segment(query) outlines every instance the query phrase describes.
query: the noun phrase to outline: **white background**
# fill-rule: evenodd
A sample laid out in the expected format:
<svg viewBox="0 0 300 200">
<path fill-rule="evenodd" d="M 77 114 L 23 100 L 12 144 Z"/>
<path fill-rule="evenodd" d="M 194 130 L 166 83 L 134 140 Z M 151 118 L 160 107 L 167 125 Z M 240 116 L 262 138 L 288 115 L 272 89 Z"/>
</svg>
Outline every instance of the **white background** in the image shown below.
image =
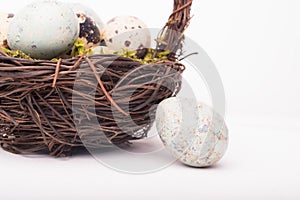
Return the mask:
<svg viewBox="0 0 300 200">
<path fill-rule="evenodd" d="M 0 150 L 0 173 L 1 177 L 0 188 L 0 199 L 104 199 L 152 199 L 156 198 L 179 199 L 238 199 L 262 199 L 266 200 L 289 199 L 300 199 L 300 149 L 299 145 L 300 121 L 299 113 L 300 109 L 300 83 L 299 79 L 300 73 L 300 22 L 300 0 L 194 0 L 193 11 L 194 17 L 186 35 L 195 41 L 204 48 L 216 65 L 224 83 L 227 100 L 227 110 L 226 119 L 230 132 L 230 146 L 224 159 L 215 167 L 207 169 L 195 169 L 186 167 L 178 163 L 156 173 L 144 175 L 134 175 L 119 173 L 103 166 L 88 155 L 81 155 L 67 159 L 56 159 L 45 156 L 37 158 L 31 158 L 13 155 Z M 164 1 L 158 0 L 129 0 L 125 1 L 115 0 L 89 0 L 84 3 L 97 11 L 104 22 L 117 15 L 128 14 L 138 16 L 146 22 L 149 27 L 162 27 L 171 11 L 173 3 L 171 0 Z M 1 1 L 0 12 L 15 12 L 30 1 Z"/>
</svg>

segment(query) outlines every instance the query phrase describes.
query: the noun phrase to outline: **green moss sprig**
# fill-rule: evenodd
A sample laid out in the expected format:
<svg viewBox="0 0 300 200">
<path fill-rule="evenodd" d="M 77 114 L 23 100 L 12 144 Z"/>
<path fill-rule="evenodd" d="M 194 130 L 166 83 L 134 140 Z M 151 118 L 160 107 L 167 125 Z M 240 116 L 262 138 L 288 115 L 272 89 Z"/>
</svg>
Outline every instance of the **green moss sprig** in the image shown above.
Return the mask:
<svg viewBox="0 0 300 200">
<path fill-rule="evenodd" d="M 170 53 L 168 50 L 155 53 L 155 50 L 153 49 L 142 49 L 135 51 L 123 50 L 123 52 L 119 53 L 115 53 L 123 57 L 130 58 L 141 63 L 145 64 L 149 64 L 156 63 L 162 61 L 167 60 Z"/>
<path fill-rule="evenodd" d="M 83 40 L 81 39 L 77 39 L 74 44 L 72 52 L 72 55 L 70 56 L 75 57 L 82 55 L 88 54 L 91 50 L 92 49 L 87 49 L 85 44 Z"/>
<path fill-rule="evenodd" d="M 19 58 L 32 60 L 32 58 L 28 55 L 22 51 L 20 50 L 12 50 L 5 48 L 1 48 L 1 52 L 2 51 L 11 57 L 15 58 Z"/>
</svg>

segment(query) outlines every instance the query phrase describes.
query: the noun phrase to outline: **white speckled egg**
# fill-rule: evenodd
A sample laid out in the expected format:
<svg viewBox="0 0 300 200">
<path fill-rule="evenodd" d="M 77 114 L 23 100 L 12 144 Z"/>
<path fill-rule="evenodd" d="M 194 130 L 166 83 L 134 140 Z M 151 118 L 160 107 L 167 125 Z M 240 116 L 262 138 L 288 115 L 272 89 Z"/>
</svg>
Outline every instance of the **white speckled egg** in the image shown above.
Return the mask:
<svg viewBox="0 0 300 200">
<path fill-rule="evenodd" d="M 202 103 L 198 103 L 192 100 L 188 99 L 174 97 L 166 100 L 159 104 L 156 116 L 156 124 L 158 132 L 164 144 L 172 153 L 172 154 L 182 162 L 187 165 L 195 167 L 207 167 L 216 164 L 224 155 L 227 149 L 228 143 L 228 129 L 222 117 L 216 113 L 208 106 Z"/>
<path fill-rule="evenodd" d="M 0 14 L 0 47 L 3 47 L 8 48 L 7 43 L 7 34 L 9 25 L 14 15 L 13 14 L 1 13 Z"/>
<path fill-rule="evenodd" d="M 132 50 L 136 50 L 144 47 L 149 48 L 151 44 L 151 36 L 150 32 L 145 23 L 136 17 L 132 16 L 120 16 L 114 18 L 107 23 L 103 30 L 102 36 L 105 41 L 106 45 L 111 49 L 115 51 L 122 51 L 123 49 Z"/>
<path fill-rule="evenodd" d="M 70 50 L 79 35 L 79 23 L 76 15 L 67 4 L 54 1 L 37 1 L 27 6 L 17 13 L 10 24 L 8 32 L 8 44 L 11 49 L 16 50 L 21 50 L 34 58 L 41 59 L 52 59 Z"/>
</svg>

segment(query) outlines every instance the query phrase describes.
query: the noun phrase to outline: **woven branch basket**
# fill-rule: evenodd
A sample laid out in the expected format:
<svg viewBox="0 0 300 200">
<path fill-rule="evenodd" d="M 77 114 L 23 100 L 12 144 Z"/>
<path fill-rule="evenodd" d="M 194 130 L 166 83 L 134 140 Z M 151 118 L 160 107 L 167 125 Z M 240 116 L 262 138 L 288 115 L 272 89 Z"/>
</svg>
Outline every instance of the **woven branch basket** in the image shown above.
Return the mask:
<svg viewBox="0 0 300 200">
<path fill-rule="evenodd" d="M 53 156 L 70 156 L 77 147 L 97 148 L 106 146 L 127 144 L 131 141 L 146 137 L 154 118 L 157 105 L 165 99 L 176 95 L 181 89 L 181 75 L 185 67 L 178 61 L 178 57 L 181 53 L 184 38 L 183 34 L 189 24 L 192 0 L 174 0 L 174 9 L 167 23 L 158 37 L 155 52 L 162 50 L 171 50 L 167 60 L 152 64 L 145 65 L 131 59 L 113 55 L 96 55 L 88 57 L 79 57 L 71 59 L 61 59 L 57 62 L 42 60 L 30 60 L 11 57 L 0 51 L 0 144 L 3 149 L 13 153 L 26 154 L 45 152 Z M 135 123 L 129 123 L 129 119 Z M 97 120 L 96 124 L 93 119 Z"/>
</svg>

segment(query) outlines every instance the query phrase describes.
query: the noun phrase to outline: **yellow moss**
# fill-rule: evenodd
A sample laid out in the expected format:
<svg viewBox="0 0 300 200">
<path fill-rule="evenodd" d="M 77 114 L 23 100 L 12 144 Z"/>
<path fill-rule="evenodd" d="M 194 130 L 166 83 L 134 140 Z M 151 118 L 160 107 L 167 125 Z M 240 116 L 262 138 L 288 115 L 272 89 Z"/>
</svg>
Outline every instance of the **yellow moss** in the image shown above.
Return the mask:
<svg viewBox="0 0 300 200">
<path fill-rule="evenodd" d="M 139 59 L 137 56 L 137 51 L 133 51 L 123 50 L 124 51 L 120 53 L 118 52 L 114 53 L 123 57 L 130 58 L 141 63 L 146 64 L 150 64 L 158 62 L 165 60 L 167 60 L 168 56 L 170 53 L 170 51 L 164 51 L 157 53 L 155 57 L 154 56 L 155 51 L 152 49 L 148 49 L 148 52 L 144 58 L 145 59 Z"/>
<path fill-rule="evenodd" d="M 1 52 L 2 51 L 8 55 L 15 58 L 19 58 L 28 59 L 32 60 L 32 58 L 28 55 L 22 51 L 20 50 L 10 50 L 5 48 L 1 48 Z"/>
<path fill-rule="evenodd" d="M 90 49 L 86 49 L 84 41 L 81 39 L 77 39 L 74 44 L 73 50 L 72 53 L 72 57 L 75 57 L 80 55 L 84 55 L 92 50 Z"/>
<path fill-rule="evenodd" d="M 130 58 L 141 63 L 145 64 L 149 64 L 159 62 L 165 60 L 167 60 L 168 56 L 170 53 L 170 51 L 165 51 L 159 52 L 154 56 L 155 52 L 156 51 L 152 49 L 148 49 L 148 53 L 145 55 L 144 59 L 139 59 L 137 55 L 137 51 L 131 51 L 123 49 L 122 52 L 114 52 L 113 54 L 119 55 L 123 57 Z M 71 55 L 72 57 L 76 57 L 80 55 L 91 55 L 93 52 L 92 48 L 87 49 L 85 44 L 83 40 L 81 39 L 77 39 L 74 44 Z M 4 48 L 0 48 L 0 50 L 12 57 L 19 58 L 28 59 L 32 60 L 32 58 L 31 57 L 20 50 L 15 51 Z M 50 61 L 57 62 L 58 58 L 54 58 Z"/>
</svg>

